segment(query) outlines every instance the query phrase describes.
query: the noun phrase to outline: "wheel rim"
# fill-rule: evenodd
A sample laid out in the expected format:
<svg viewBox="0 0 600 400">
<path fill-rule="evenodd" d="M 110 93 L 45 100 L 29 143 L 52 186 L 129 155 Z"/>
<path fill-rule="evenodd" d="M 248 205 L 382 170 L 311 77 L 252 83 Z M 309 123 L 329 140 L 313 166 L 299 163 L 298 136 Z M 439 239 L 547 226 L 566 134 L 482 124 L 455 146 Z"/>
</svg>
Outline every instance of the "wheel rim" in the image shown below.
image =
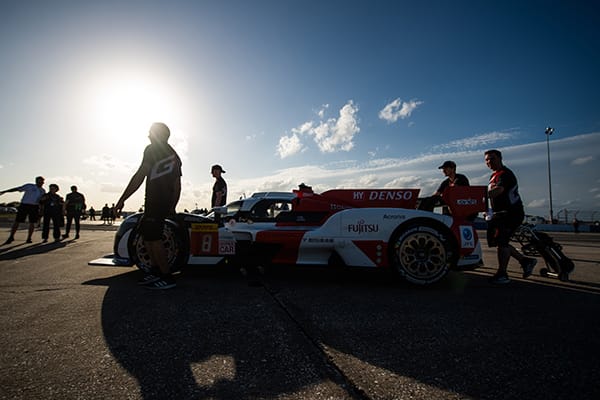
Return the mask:
<svg viewBox="0 0 600 400">
<path fill-rule="evenodd" d="M 396 254 L 397 258 L 407 274 L 419 279 L 420 280 L 426 280 L 436 277 L 440 272 L 445 270 L 447 263 L 447 253 L 445 247 L 438 237 L 428 232 L 415 232 L 406 237 L 398 247 L 397 245 Z"/>
<path fill-rule="evenodd" d="M 173 230 L 169 225 L 165 225 L 161 237 L 161 242 L 167 253 L 167 260 L 170 270 L 174 268 L 178 254 L 178 248 Z M 140 237 L 139 232 L 136 236 L 135 247 L 137 258 L 137 264 L 140 269 L 149 272 L 152 270 L 152 266 L 149 253 L 145 246 L 141 236 Z"/>
</svg>

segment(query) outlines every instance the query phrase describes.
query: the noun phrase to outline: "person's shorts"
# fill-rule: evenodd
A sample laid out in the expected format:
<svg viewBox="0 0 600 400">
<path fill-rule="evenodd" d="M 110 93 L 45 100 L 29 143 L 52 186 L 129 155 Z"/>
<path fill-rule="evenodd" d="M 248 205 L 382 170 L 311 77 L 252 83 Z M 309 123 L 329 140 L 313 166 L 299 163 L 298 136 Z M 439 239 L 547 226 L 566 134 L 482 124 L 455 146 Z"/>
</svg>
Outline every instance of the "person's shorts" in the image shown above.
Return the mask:
<svg viewBox="0 0 600 400">
<path fill-rule="evenodd" d="M 517 213 L 495 214 L 491 221 L 488 222 L 487 235 L 488 247 L 498 247 L 496 246 L 504 247 L 509 245 L 510 239 L 517 228 L 521 225 L 524 218 L 524 214 L 518 211 Z"/>
<path fill-rule="evenodd" d="M 150 214 L 146 212 L 142 217 L 140 222 L 140 226 L 139 230 L 142 237 L 145 241 L 154 241 L 161 240 L 165 221 L 166 215 L 155 214 L 155 213 Z"/>
<path fill-rule="evenodd" d="M 20 204 L 18 208 L 16 217 L 16 221 L 20 223 L 25 222 L 28 217 L 30 223 L 34 223 L 38 222 L 39 218 L 39 206 L 32 204 Z"/>
</svg>

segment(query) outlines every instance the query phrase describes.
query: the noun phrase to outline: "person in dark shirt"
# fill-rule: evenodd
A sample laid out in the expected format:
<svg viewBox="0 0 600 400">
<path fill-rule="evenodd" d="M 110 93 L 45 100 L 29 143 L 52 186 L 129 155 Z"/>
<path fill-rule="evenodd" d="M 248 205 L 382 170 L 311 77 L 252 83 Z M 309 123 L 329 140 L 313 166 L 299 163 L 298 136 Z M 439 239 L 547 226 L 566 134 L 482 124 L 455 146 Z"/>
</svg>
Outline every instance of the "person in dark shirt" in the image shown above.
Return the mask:
<svg viewBox="0 0 600 400">
<path fill-rule="evenodd" d="M 144 214 L 140 222 L 140 232 L 150 257 L 152 267 L 157 269 L 153 273 L 145 275 L 139 283 L 151 289 L 168 289 L 176 286 L 168 265 L 167 252 L 161 240 L 165 218 L 176 213 L 175 208 L 180 196 L 181 186 L 181 161 L 175 150 L 167 142 L 171 132 L 164 123 L 153 123 L 150 129 L 149 138 L 151 143 L 144 151 L 142 163 L 132 178 L 115 206 L 115 210 L 118 214 L 124 208 L 124 203 L 141 185 L 146 179 Z"/>
<path fill-rule="evenodd" d="M 456 163 L 452 161 L 445 161 L 442 165 L 437 168 L 442 169 L 444 174 L 448 178 L 444 179 L 436 191 L 432 196 L 442 196 L 445 189 L 449 187 L 460 186 L 470 186 L 469 181 L 467 177 L 462 174 L 456 173 Z"/>
<path fill-rule="evenodd" d="M 63 238 L 68 238 L 73 220 L 74 220 L 75 224 L 75 230 L 76 232 L 75 239 L 79 239 L 80 235 L 80 221 L 82 214 L 86 208 L 84 195 L 78 192 L 77 186 L 73 185 L 71 188 L 71 193 L 67 194 L 66 197 L 64 206 L 67 219 L 65 231 Z"/>
<path fill-rule="evenodd" d="M 211 206 L 212 208 L 226 205 L 227 193 L 227 185 L 221 174 L 226 173 L 220 165 L 213 165 L 211 168 L 211 173 L 215 180 L 212 190 Z"/>
<path fill-rule="evenodd" d="M 110 218 L 110 209 L 107 203 L 104 204 L 106 205 L 102 208 L 101 213 L 101 220 L 103 221 L 103 225 L 105 224 L 109 224 Z"/>
<path fill-rule="evenodd" d="M 529 277 L 533 271 L 537 261 L 536 259 L 523 256 L 510 243 L 510 238 L 523 221 L 525 214 L 522 200 L 519 194 L 517 179 L 513 172 L 503 164 L 501 151 L 497 150 L 489 150 L 484 153 L 486 165 L 493 171 L 489 181 L 488 192 L 493 212 L 493 217 L 488 223 L 487 235 L 488 245 L 492 247 L 497 247 L 498 269 L 495 275 L 489 281 L 494 284 L 505 284 L 510 282 L 507 272 L 508 264 L 511 256 L 518 260 L 523 271 L 523 278 Z"/>
<path fill-rule="evenodd" d="M 443 196 L 444 191 L 449 187 L 460 186 L 469 186 L 470 184 L 468 179 L 465 175 L 456 173 L 456 163 L 453 161 L 446 161 L 437 169 L 442 169 L 444 174 L 447 178 L 443 180 L 432 196 L 421 198 L 419 204 L 419 210 L 433 211 L 435 207 L 444 205 Z M 448 213 L 447 207 L 444 207 L 444 213 Z"/>
<path fill-rule="evenodd" d="M 42 209 L 43 220 L 42 237 L 44 243 L 48 241 L 50 222 L 52 222 L 53 228 L 53 237 L 55 241 L 60 241 L 60 229 L 63 225 L 63 208 L 64 202 L 62 197 L 58 195 L 59 187 L 55 184 L 49 184 L 49 193 L 43 195 L 39 202 Z"/>
</svg>

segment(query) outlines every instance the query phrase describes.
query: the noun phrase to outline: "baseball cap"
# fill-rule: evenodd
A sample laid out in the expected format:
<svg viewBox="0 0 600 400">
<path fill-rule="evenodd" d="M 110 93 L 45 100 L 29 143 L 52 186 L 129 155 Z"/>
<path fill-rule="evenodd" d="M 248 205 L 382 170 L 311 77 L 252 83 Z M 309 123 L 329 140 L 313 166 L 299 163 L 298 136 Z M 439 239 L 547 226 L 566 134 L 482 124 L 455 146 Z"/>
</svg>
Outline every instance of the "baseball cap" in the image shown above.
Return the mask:
<svg viewBox="0 0 600 400">
<path fill-rule="evenodd" d="M 456 168 L 456 166 L 455 162 L 451 161 L 445 161 L 442 165 L 437 168 L 440 169 L 441 169 L 449 167 L 454 168 Z"/>
<path fill-rule="evenodd" d="M 221 171 L 223 173 L 227 172 L 224 170 L 223 169 L 220 165 L 216 164 L 211 167 L 211 171 L 216 169 Z"/>
</svg>

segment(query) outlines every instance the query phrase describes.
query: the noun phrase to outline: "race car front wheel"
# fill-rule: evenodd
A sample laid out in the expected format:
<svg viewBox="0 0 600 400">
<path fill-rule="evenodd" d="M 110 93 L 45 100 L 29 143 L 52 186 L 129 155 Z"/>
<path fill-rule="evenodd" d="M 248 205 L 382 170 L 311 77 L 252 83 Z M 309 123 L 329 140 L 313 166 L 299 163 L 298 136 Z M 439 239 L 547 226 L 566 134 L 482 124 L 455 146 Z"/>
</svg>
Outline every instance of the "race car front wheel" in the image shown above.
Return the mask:
<svg viewBox="0 0 600 400">
<path fill-rule="evenodd" d="M 169 268 L 171 272 L 176 272 L 185 264 L 187 255 L 185 243 L 182 236 L 178 230 L 176 224 L 168 220 L 164 226 L 161 241 L 167 252 L 167 260 Z M 137 227 L 132 234 L 129 245 L 129 252 L 133 261 L 137 267 L 145 272 L 150 273 L 153 271 L 149 253 L 140 234 L 139 230 Z"/>
<path fill-rule="evenodd" d="M 409 282 L 422 285 L 436 282 L 445 276 L 450 265 L 456 261 L 457 251 L 453 245 L 454 241 L 449 230 L 444 229 L 429 221 L 420 221 L 399 228 L 394 234 L 389 244 L 391 264 L 398 274 Z"/>
</svg>

